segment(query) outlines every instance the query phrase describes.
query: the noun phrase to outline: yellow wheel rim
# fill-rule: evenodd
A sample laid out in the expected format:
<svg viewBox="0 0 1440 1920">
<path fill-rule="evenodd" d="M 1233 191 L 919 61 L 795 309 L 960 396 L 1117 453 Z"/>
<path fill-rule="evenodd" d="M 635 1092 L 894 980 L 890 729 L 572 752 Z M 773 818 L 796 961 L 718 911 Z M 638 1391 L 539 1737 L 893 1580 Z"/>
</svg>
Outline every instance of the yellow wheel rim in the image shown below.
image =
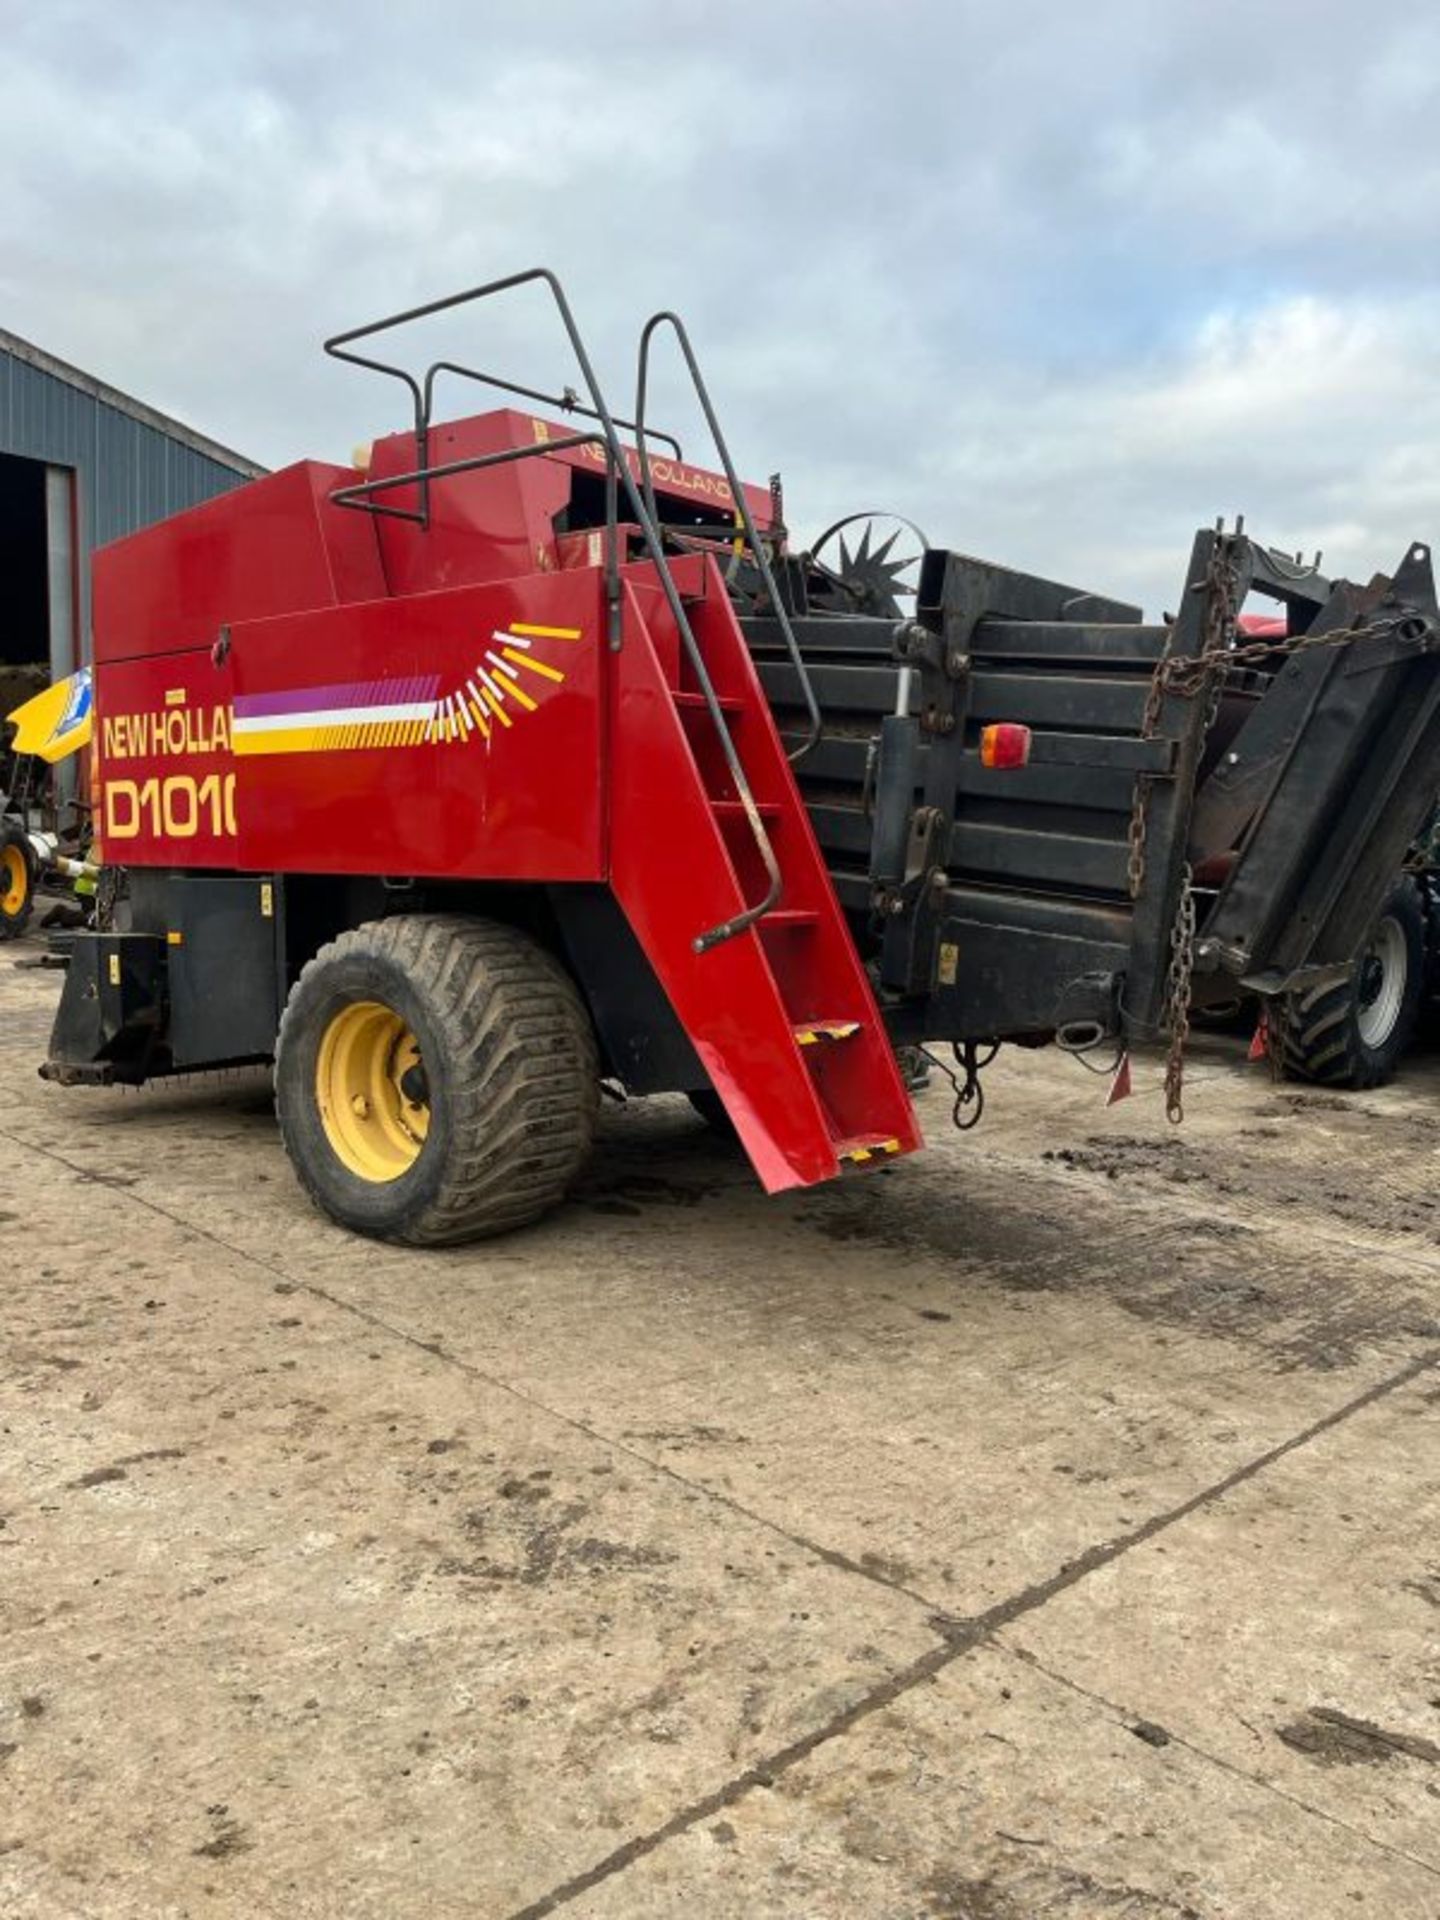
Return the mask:
<svg viewBox="0 0 1440 1920">
<path fill-rule="evenodd" d="M 349 1171 L 368 1182 L 383 1183 L 399 1178 L 417 1162 L 428 1135 L 430 1115 L 419 1042 L 400 1014 L 377 1000 L 348 1005 L 334 1015 L 322 1036 L 316 1063 L 316 1101 L 330 1148 Z"/>
<path fill-rule="evenodd" d="M 29 887 L 28 869 L 22 849 L 12 843 L 0 850 L 0 913 L 17 919 L 25 905 Z"/>
</svg>

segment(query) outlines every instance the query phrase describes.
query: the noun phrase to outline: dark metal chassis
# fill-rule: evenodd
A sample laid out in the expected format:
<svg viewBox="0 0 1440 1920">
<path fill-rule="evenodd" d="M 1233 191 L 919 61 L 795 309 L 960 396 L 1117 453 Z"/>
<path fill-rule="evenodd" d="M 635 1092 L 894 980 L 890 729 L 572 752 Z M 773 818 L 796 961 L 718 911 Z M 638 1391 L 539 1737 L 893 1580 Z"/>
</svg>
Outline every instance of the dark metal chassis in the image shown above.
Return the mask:
<svg viewBox="0 0 1440 1920">
<path fill-rule="evenodd" d="M 1160 1034 L 1180 889 L 1194 873 L 1199 916 L 1192 995 L 1197 1004 L 1284 991 L 1352 964 L 1440 784 L 1440 661 L 1433 651 L 1437 608 L 1428 550 L 1412 546 L 1393 575 L 1359 588 L 1299 567 L 1242 535 L 1207 529 L 1196 535 L 1173 624 L 1146 626 L 1133 606 L 943 551 L 925 554 L 913 622 L 794 615 L 795 632 L 826 721 L 819 747 L 797 770 L 836 884 L 870 964 L 896 1041 L 1115 1037 L 1139 1043 Z M 1295 652 L 1278 645 L 1259 669 L 1211 671 L 1193 691 L 1167 693 L 1149 738 L 1144 715 L 1157 662 L 1195 657 L 1217 628 L 1210 599 L 1225 568 L 1234 609 L 1252 589 L 1284 607 Z M 1023 771 L 991 772 L 978 764 L 979 729 L 1002 718 L 1033 727 L 1032 761 Z M 766 619 L 747 617 L 745 629 L 783 727 L 795 687 Z M 1146 857 L 1133 895 L 1128 860 L 1132 813 L 1138 812 Z M 1370 634 L 1342 644 L 1309 645 L 1363 626 Z"/>
</svg>

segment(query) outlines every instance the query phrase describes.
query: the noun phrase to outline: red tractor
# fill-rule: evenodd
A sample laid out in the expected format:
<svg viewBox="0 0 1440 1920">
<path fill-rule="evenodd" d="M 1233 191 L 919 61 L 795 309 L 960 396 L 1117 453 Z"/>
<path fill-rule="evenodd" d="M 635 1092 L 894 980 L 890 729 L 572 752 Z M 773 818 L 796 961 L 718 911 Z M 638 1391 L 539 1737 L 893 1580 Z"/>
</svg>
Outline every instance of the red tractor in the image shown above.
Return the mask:
<svg viewBox="0 0 1440 1920">
<path fill-rule="evenodd" d="M 954 1046 L 960 1113 L 994 1044 L 1053 1040 L 1087 1054 L 1169 1034 L 1177 1056 L 1189 999 L 1280 992 L 1349 963 L 1376 910 L 1374 872 L 1414 834 L 1440 772 L 1436 603 L 1425 549 L 1361 590 L 1296 569 L 1235 531 L 1197 535 L 1175 621 L 1151 627 L 1127 604 L 927 547 L 912 617 L 899 619 L 890 541 L 829 564 L 790 549 L 778 489 L 740 483 L 680 321 L 659 314 L 643 332 L 634 423 L 610 412 L 558 281 L 540 269 L 336 337 L 327 350 L 404 383 L 413 425 L 374 443 L 365 472 L 301 462 L 105 549 L 95 558 L 95 785 L 106 872 L 96 930 L 77 937 L 44 1073 L 62 1084 L 132 1082 L 273 1057 L 280 1128 L 301 1182 L 326 1212 L 353 1229 L 410 1243 L 448 1243 L 530 1222 L 561 1199 L 588 1154 L 602 1078 L 634 1095 L 677 1090 L 731 1125 L 768 1191 L 881 1165 L 922 1144 L 895 1050 L 929 1040 Z M 422 316 L 529 285 L 550 294 L 585 387 L 551 397 L 449 361 L 418 371 L 376 358 L 375 338 Z M 721 458 L 712 473 L 644 425 L 649 358 L 662 328 L 678 340 Z M 1211 732 L 1222 694 L 1252 669 L 1235 621 L 1251 589 L 1281 603 L 1263 690 L 1218 755 Z M 519 405 L 439 425 L 432 403 L 442 377 L 491 383 Z M 1213 895 L 1191 885 L 1203 861 L 1231 855 Z M 1329 892 L 1306 893 L 1323 848 Z"/>
</svg>

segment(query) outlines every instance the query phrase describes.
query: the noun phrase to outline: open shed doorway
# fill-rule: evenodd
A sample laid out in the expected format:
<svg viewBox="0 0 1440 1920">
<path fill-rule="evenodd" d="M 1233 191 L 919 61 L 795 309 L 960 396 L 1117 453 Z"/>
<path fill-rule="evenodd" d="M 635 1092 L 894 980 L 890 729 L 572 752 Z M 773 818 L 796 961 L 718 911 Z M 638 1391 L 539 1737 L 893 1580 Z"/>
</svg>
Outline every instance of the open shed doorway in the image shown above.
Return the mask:
<svg viewBox="0 0 1440 1920">
<path fill-rule="evenodd" d="M 15 810 L 17 789 L 23 789 L 21 812 L 39 807 L 42 818 L 76 797 L 80 781 L 78 766 L 67 761 L 52 769 L 14 759 L 11 747 L 13 732 L 4 717 L 51 683 L 73 671 L 77 658 L 75 544 L 75 476 L 72 469 L 0 452 L 0 805 Z"/>
<path fill-rule="evenodd" d="M 43 462 L 0 453 L 0 670 L 31 668 L 50 678 L 51 640 L 47 495 L 47 468 Z"/>
</svg>

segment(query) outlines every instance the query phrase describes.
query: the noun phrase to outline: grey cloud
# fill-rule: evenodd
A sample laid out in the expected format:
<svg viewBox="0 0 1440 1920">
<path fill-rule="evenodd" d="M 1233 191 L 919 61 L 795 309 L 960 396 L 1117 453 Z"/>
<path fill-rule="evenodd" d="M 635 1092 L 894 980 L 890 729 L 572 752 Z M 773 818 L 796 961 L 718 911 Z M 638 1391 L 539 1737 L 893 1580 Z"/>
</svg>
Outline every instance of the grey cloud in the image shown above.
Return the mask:
<svg viewBox="0 0 1440 1920">
<path fill-rule="evenodd" d="M 692 320 L 743 467 L 786 472 L 791 516 L 803 530 L 854 506 L 893 505 L 946 541 L 1161 603 L 1172 598 L 1191 527 L 1243 507 L 1259 530 L 1364 572 L 1435 526 L 1435 255 L 1440 239 L 1440 31 L 1408 6 L 1219 1 L 1212 5 L 780 4 L 752 19 L 693 4 L 505 6 L 356 4 L 325 12 L 260 4 L 0 7 L 7 53 L 0 78 L 0 320 L 266 461 L 330 454 L 398 422 L 397 396 L 319 358 L 318 339 L 359 319 L 543 259 L 569 282 L 617 404 L 629 399 L 635 325 L 654 306 L 676 303 Z M 569 378 L 537 306 L 519 304 L 435 333 L 437 343 L 543 383 Z M 659 407 L 689 424 L 677 383 L 665 379 Z"/>
</svg>

